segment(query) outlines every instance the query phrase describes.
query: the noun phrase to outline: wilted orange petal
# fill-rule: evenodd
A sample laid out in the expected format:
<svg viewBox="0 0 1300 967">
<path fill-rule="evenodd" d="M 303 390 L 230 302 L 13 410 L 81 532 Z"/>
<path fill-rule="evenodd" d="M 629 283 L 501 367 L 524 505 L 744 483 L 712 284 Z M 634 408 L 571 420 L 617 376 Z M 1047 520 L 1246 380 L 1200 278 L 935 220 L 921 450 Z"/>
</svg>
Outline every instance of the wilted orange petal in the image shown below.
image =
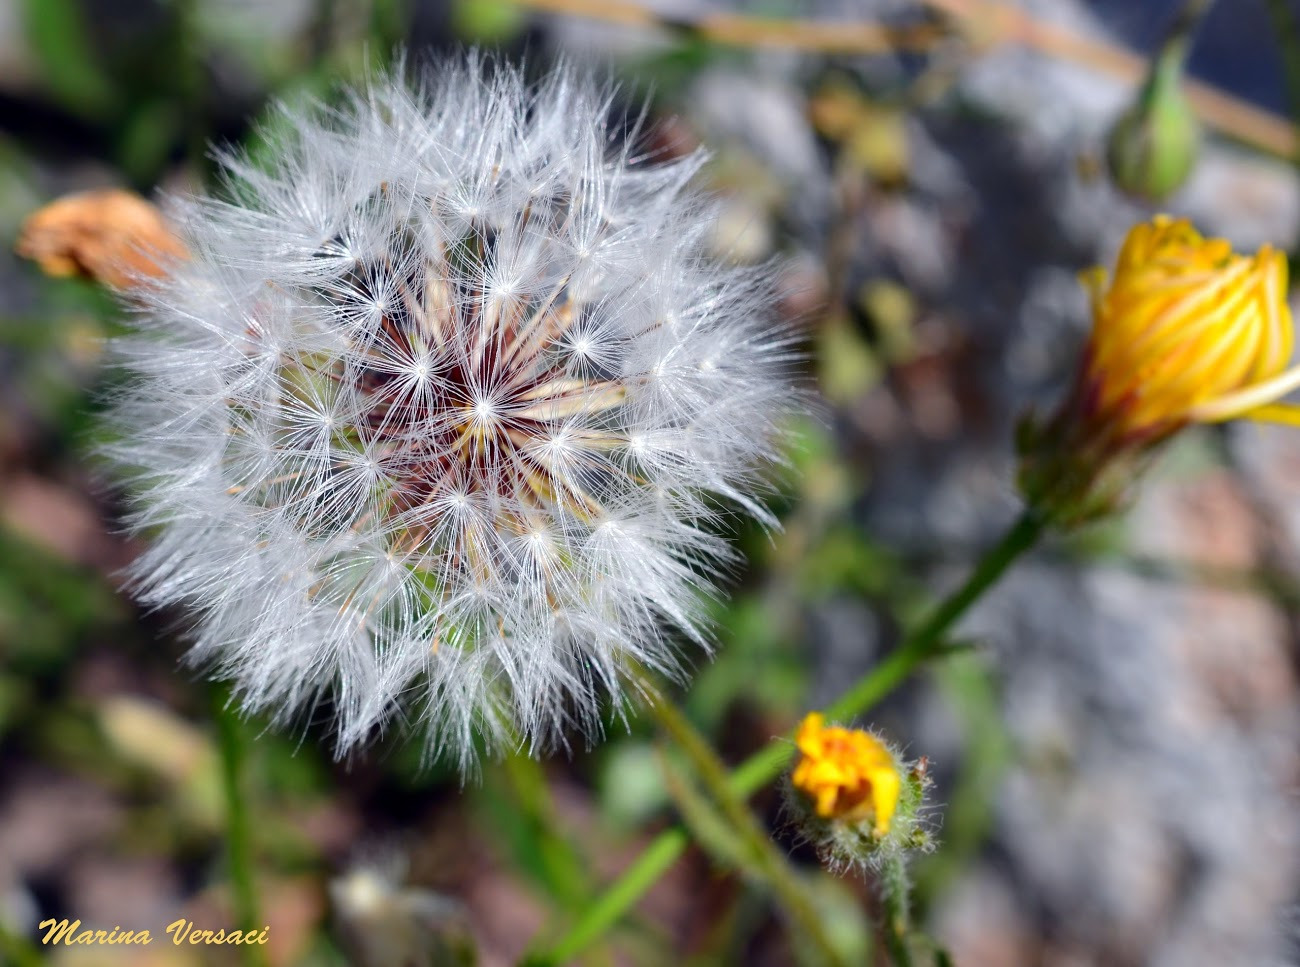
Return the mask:
<svg viewBox="0 0 1300 967">
<path fill-rule="evenodd" d="M 36 261 L 47 274 L 58 276 L 84 275 L 118 289 L 130 289 L 146 278 L 160 276 L 167 260 L 186 257 L 187 252 L 154 205 L 134 194 L 120 189 L 104 189 L 66 196 L 36 211 L 24 221 L 16 247 L 17 255 Z"/>
</svg>

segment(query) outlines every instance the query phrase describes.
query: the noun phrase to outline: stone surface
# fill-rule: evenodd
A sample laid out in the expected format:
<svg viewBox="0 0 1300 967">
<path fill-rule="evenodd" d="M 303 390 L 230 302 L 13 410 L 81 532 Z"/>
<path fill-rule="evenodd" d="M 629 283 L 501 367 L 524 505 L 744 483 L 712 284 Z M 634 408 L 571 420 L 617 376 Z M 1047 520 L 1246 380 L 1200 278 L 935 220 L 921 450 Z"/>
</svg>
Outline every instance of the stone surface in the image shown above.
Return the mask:
<svg viewBox="0 0 1300 967">
<path fill-rule="evenodd" d="M 1290 962 L 1300 878 L 1300 826 L 1294 806 L 1299 766 L 1295 629 L 1287 611 L 1289 588 L 1300 572 L 1300 434 L 1285 428 L 1237 426 L 1193 438 L 1194 460 L 1173 454 L 1141 488 L 1141 498 L 1120 528 L 1120 549 L 1094 560 L 1056 546 L 1023 565 L 961 625 L 983 650 L 1014 754 L 993 798 L 992 834 L 979 859 L 935 905 L 930 923 L 962 967 L 1059 967 L 1271 965 Z M 1075 277 L 1081 268 L 1111 260 L 1129 225 L 1149 215 L 1078 160 L 1097 157 L 1108 126 L 1127 102 L 1128 88 L 1083 68 L 1009 47 L 979 60 L 957 85 L 964 111 L 930 110 L 908 139 L 913 161 L 903 190 L 870 195 L 854 218 L 850 280 L 901 279 L 919 302 L 919 326 L 936 335 L 852 410 L 841 445 L 873 468 L 859 519 L 869 534 L 920 557 L 940 548 L 947 563 L 932 574 L 936 590 L 950 586 L 979 547 L 994 539 L 1017 511 L 1010 444 L 1014 421 L 1027 405 L 1050 406 L 1070 375 L 1088 327 L 1087 303 Z M 1291 246 L 1300 235 L 1300 180 L 1289 165 L 1211 140 L 1194 177 L 1167 207 L 1241 247 Z M 967 737 L 944 698 L 923 692 L 876 715 L 938 764 L 941 802 Z M 851 631 L 839 605 L 813 624 L 822 699 L 859 657 L 866 666 L 880 645 L 877 620 L 859 620 Z M 1025 0 L 1034 14 L 1096 36 L 1106 29 L 1093 10 L 1070 0 Z M 826 167 L 791 193 L 790 209 L 814 210 L 835 186 Z M 825 246 L 832 222 L 792 219 L 812 252 Z M 743 130 L 737 137 L 776 164 L 777 149 Z M 931 386 L 949 394 L 936 420 Z M 733 112 L 736 125 L 762 124 Z"/>
</svg>

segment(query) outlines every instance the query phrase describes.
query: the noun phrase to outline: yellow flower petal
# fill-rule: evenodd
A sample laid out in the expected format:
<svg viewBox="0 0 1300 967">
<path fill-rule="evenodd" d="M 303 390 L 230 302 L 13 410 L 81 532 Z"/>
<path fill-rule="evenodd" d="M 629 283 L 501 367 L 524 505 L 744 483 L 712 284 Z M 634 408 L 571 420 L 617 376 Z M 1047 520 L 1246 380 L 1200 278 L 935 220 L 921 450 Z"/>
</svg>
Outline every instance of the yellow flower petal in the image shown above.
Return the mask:
<svg viewBox="0 0 1300 967">
<path fill-rule="evenodd" d="M 1273 403 L 1258 407 L 1242 414 L 1242 418 L 1263 422 L 1270 422 L 1294 426 L 1300 426 L 1300 405 L 1283 403 Z"/>
<path fill-rule="evenodd" d="M 1204 239 L 1188 221 L 1161 215 L 1130 230 L 1110 276 L 1099 268 L 1080 275 L 1093 306 L 1093 325 L 1083 376 L 1089 407 L 1084 416 L 1114 439 L 1157 439 L 1190 422 L 1214 422 L 1252 414 L 1300 386 L 1300 372 L 1287 370 L 1294 344 L 1294 325 L 1286 302 L 1287 270 L 1284 255 L 1265 245 L 1254 257 L 1235 253 L 1224 239 Z"/>
<path fill-rule="evenodd" d="M 902 780 L 892 754 L 876 737 L 865 731 L 825 726 L 821 713 L 809 713 L 796 731 L 796 743 L 802 755 L 791 774 L 791 784 L 811 801 L 817 814 L 824 819 L 854 822 L 870 819 L 877 836 L 886 834 L 896 809 L 902 785 Z"/>
<path fill-rule="evenodd" d="M 891 767 L 874 769 L 871 777 L 872 801 L 875 814 L 875 832 L 879 835 L 886 835 L 898 802 L 901 790 L 901 776 Z"/>
</svg>

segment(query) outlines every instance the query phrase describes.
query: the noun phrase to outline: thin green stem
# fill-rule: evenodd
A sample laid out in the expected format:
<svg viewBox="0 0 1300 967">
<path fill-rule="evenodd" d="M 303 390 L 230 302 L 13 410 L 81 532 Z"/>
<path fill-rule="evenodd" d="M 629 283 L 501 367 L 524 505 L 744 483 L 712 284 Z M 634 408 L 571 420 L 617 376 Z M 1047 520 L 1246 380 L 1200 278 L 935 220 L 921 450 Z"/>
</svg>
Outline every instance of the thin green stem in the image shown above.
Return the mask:
<svg viewBox="0 0 1300 967">
<path fill-rule="evenodd" d="M 869 709 L 905 680 L 915 668 L 940 650 L 951 627 L 1002 575 L 1017 558 L 1036 543 L 1045 527 L 1036 514 L 1026 511 L 1005 534 L 1001 540 L 982 557 L 963 585 L 941 603 L 925 622 L 905 638 L 903 644 L 852 686 L 824 711 L 828 720 L 848 720 Z M 779 775 L 793 754 L 794 746 L 786 741 L 768 745 L 741 764 L 731 775 L 732 787 L 742 795 L 751 795 Z"/>
<path fill-rule="evenodd" d="M 1284 0 L 1267 0 L 1266 6 L 1274 28 L 1273 32 L 1281 58 L 1288 110 L 1293 121 L 1300 125 L 1300 15 Z M 1290 252 L 1290 258 L 1293 264 L 1300 262 L 1300 242 Z M 1300 168 L 1300 152 L 1296 152 L 1291 159 L 1296 166 Z"/>
<path fill-rule="evenodd" d="M 214 691 L 214 700 L 222 783 L 225 805 L 227 859 L 232 887 L 237 928 L 246 931 L 260 931 L 265 925 L 261 920 L 254 870 L 254 855 L 245 781 L 246 745 L 246 726 L 224 688 Z M 245 967 L 266 967 L 267 961 L 263 946 L 254 944 L 241 944 L 240 949 Z"/>
<path fill-rule="evenodd" d="M 913 878 L 914 892 L 922 902 L 936 894 L 942 885 L 952 882 L 957 871 L 964 869 L 985 841 L 993 820 L 992 804 L 995 793 L 1013 757 L 1012 742 L 1002 718 L 993 672 L 971 656 L 955 657 L 936 669 L 936 682 L 958 720 L 961 733 L 964 737 L 962 763 L 948 796 L 943 823 L 943 849 L 921 861 Z"/>
<path fill-rule="evenodd" d="M 561 831 L 555 807 L 542 765 L 525 751 L 505 756 L 503 772 L 509 792 L 504 798 L 495 786 L 485 789 L 487 809 L 500 811 L 509 814 L 489 821 L 500 824 L 526 868 L 530 869 L 548 896 L 554 899 L 567 918 L 587 909 L 593 897 L 594 885 L 589 874 L 590 866 L 573 841 Z M 599 957 L 597 951 L 588 955 L 587 964 L 604 965 L 609 959 Z"/>
<path fill-rule="evenodd" d="M 910 922 L 908 905 L 909 899 L 909 884 L 904 856 L 894 855 L 887 859 L 883 873 L 883 895 L 885 918 L 884 940 L 894 967 L 912 967 L 913 961 L 909 944 Z"/>
<path fill-rule="evenodd" d="M 838 967 L 845 962 L 826 932 L 824 923 L 799 876 L 773 842 L 744 801 L 732 788 L 725 764 L 677 705 L 656 690 L 650 702 L 651 712 L 664 730 L 691 762 L 707 790 L 748 849 L 755 862 L 754 867 L 778 899 L 799 930 L 813 944 L 823 962 Z"/>
<path fill-rule="evenodd" d="M 569 963 L 614 924 L 664 875 L 669 871 L 686 850 L 690 840 L 684 828 L 675 825 L 657 835 L 615 882 L 599 894 L 586 912 L 563 937 L 545 952 L 525 958 L 524 964 L 536 967 Z"/>
<path fill-rule="evenodd" d="M 1167 32 L 1167 37 L 1184 36 L 1190 38 L 1197 31 L 1216 0 L 1185 0 L 1183 6 L 1176 15 Z"/>
<path fill-rule="evenodd" d="M 1160 49 L 1152 59 L 1144 85 L 1143 97 L 1149 100 L 1159 85 L 1181 85 L 1186 62 L 1199 28 L 1215 0 L 1185 0 L 1184 4 L 1175 17 L 1167 30 Z"/>
<path fill-rule="evenodd" d="M 201 188 L 209 182 L 213 173 L 213 162 L 208 156 L 209 129 L 211 117 L 205 94 L 206 90 L 203 35 L 200 23 L 199 0 L 171 0 L 174 36 L 174 74 L 179 105 L 184 115 L 184 131 L 187 160 L 197 187 Z"/>
<path fill-rule="evenodd" d="M 981 558 L 963 585 L 943 601 L 925 622 L 905 638 L 903 644 L 826 709 L 827 718 L 844 720 L 862 714 L 906 679 L 921 663 L 941 651 L 947 633 L 959 618 L 1001 577 L 1008 567 L 1037 542 L 1044 530 L 1044 521 L 1027 509 L 996 545 Z M 604 893 L 602 902 L 595 904 L 551 949 L 528 960 L 533 965 L 561 964 L 569 960 L 614 924 L 683 853 L 690 841 L 687 833 L 675 826 L 658 835 L 635 862 Z M 772 742 L 746 760 L 727 777 L 726 783 L 733 794 L 746 799 L 779 775 L 793 754 L 794 745 L 783 737 Z"/>
<path fill-rule="evenodd" d="M 319 71 L 324 69 L 335 45 L 337 0 L 316 0 L 313 16 L 308 32 L 308 50 L 309 62 L 306 69 L 310 71 Z"/>
<path fill-rule="evenodd" d="M 584 909 L 593 891 L 588 872 L 590 865 L 573 844 L 560 830 L 555 807 L 543 768 L 539 762 L 523 751 L 505 757 L 503 770 L 512 794 L 510 808 L 517 810 L 517 820 L 527 832 L 536 851 L 536 858 L 545 888 L 569 911 Z"/>
</svg>

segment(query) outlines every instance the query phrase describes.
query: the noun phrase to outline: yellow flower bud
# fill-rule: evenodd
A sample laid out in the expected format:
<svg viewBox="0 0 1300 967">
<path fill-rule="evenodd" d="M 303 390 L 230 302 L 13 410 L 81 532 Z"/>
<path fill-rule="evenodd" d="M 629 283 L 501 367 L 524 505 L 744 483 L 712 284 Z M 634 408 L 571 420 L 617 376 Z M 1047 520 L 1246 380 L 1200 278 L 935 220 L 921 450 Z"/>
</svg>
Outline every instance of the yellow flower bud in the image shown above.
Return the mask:
<svg viewBox="0 0 1300 967">
<path fill-rule="evenodd" d="M 925 793 L 930 784 L 925 760 L 907 765 L 892 747 L 869 731 L 826 725 L 824 715 L 812 711 L 804 718 L 794 737 L 800 755 L 790 775 L 786 791 L 790 811 L 824 862 L 833 870 L 861 869 L 877 871 L 900 864 L 907 853 L 933 850 L 934 841 L 926 825 Z"/>
<path fill-rule="evenodd" d="M 1059 522 L 1075 522 L 1113 509 L 1132 474 L 1131 461 L 1186 425 L 1245 417 L 1300 425 L 1300 408 L 1277 400 L 1300 385 L 1300 367 L 1289 367 L 1295 334 L 1287 301 L 1287 263 L 1283 254 L 1265 245 L 1253 256 L 1235 253 L 1225 239 L 1204 239 L 1188 221 L 1161 215 L 1130 230 L 1110 277 L 1099 267 L 1082 276 L 1092 300 L 1093 328 L 1072 393 L 1052 421 L 1021 428 L 1021 487 L 1028 501 Z"/>
<path fill-rule="evenodd" d="M 880 740 L 865 731 L 825 726 L 821 713 L 808 713 L 796 733 L 796 745 L 802 755 L 791 776 L 792 785 L 812 802 L 817 815 L 823 819 L 854 823 L 869 819 L 877 836 L 886 835 L 898 803 L 902 782 L 894 757 Z"/>
<path fill-rule="evenodd" d="M 1094 320 L 1084 381 L 1093 398 L 1093 418 L 1112 421 L 1124 435 L 1161 435 L 1192 421 L 1211 422 L 1247 415 L 1300 385 L 1300 368 L 1288 370 L 1294 338 L 1292 318 L 1286 301 L 1287 265 L 1284 254 L 1264 245 L 1254 257 L 1234 253 L 1225 239 L 1204 239 L 1187 220 L 1160 216 L 1132 228 L 1118 258 L 1113 281 L 1099 268 L 1084 277 L 1092 298 Z"/>
</svg>

